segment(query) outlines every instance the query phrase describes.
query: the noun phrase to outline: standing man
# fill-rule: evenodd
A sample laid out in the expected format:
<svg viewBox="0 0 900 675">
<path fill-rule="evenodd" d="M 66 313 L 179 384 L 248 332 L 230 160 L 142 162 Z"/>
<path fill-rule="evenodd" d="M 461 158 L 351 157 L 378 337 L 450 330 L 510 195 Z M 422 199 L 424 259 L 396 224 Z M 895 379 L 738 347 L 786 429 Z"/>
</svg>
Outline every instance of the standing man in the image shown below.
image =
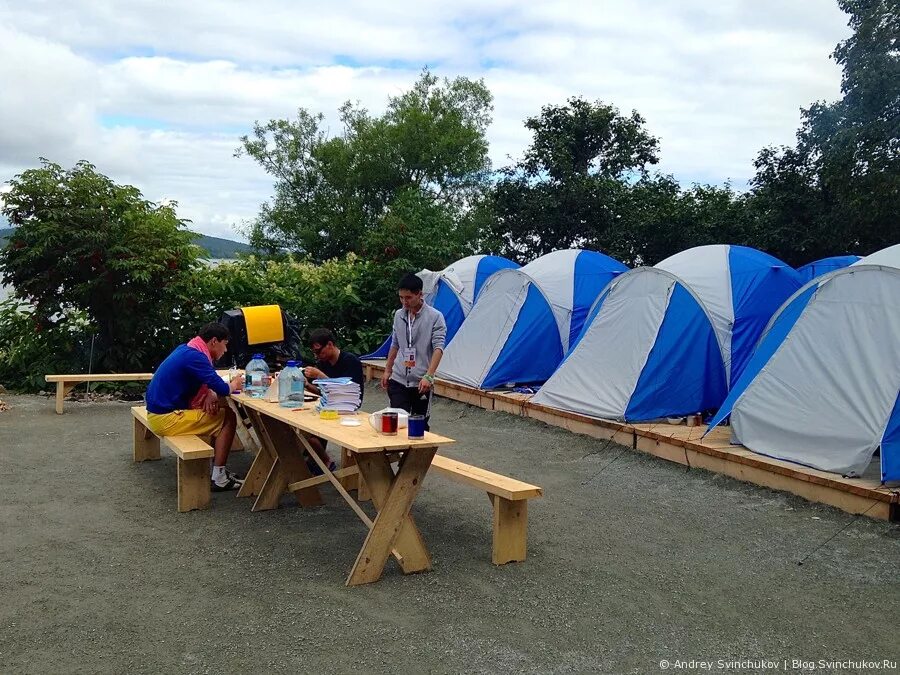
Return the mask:
<svg viewBox="0 0 900 675">
<path fill-rule="evenodd" d="M 429 422 L 434 375 L 442 358 L 446 336 L 446 322 L 441 312 L 425 303 L 423 296 L 423 280 L 410 272 L 402 278 L 397 289 L 402 306 L 394 315 L 391 345 L 382 381 L 382 387 L 387 389 L 391 406 L 403 409 L 412 414 L 425 415 L 425 429 L 430 430 Z"/>
<path fill-rule="evenodd" d="M 211 476 L 212 491 L 236 490 L 242 486 L 242 480 L 225 468 L 236 430 L 236 417 L 230 409 L 221 407 L 224 397 L 240 389 L 242 377 L 238 375 L 226 383 L 214 368 L 212 364 L 226 353 L 229 336 L 228 328 L 220 323 L 210 323 L 203 327 L 197 336 L 176 348 L 158 367 L 151 380 L 146 393 L 148 427 L 159 436 L 186 435 L 215 436 L 214 459 Z"/>
</svg>

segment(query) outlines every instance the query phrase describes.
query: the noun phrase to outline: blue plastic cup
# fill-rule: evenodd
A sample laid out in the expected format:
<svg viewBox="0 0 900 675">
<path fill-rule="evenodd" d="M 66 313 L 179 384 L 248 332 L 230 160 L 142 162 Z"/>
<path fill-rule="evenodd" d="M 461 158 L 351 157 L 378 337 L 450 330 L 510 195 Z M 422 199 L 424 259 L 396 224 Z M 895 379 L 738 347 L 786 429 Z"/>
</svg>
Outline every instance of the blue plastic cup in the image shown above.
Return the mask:
<svg viewBox="0 0 900 675">
<path fill-rule="evenodd" d="M 419 439 L 424 438 L 425 430 L 425 417 L 422 415 L 410 415 L 408 418 L 408 438 Z"/>
</svg>

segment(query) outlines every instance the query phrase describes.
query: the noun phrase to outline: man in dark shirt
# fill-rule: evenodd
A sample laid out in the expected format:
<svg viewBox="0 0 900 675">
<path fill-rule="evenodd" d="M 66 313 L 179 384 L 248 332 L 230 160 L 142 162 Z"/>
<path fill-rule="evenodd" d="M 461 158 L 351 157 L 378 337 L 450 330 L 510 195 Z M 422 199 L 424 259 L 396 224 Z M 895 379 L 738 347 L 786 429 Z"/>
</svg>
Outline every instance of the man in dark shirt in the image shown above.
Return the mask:
<svg viewBox="0 0 900 675">
<path fill-rule="evenodd" d="M 336 344 L 336 338 L 331 330 L 324 328 L 320 328 L 313 331 L 310 336 L 310 347 L 317 360 L 315 365 L 304 368 L 304 374 L 308 381 L 323 378 L 330 378 L 349 377 L 360 386 L 360 396 L 362 400 L 365 381 L 361 360 L 355 355 L 339 349 Z"/>
<path fill-rule="evenodd" d="M 365 381 L 361 362 L 356 355 L 339 349 L 336 344 L 336 337 L 330 329 L 320 328 L 313 331 L 310 335 L 310 348 L 317 360 L 316 365 L 304 368 L 304 375 L 307 379 L 309 388 L 317 393 L 319 389 L 310 383 L 315 379 L 348 377 L 360 385 L 360 400 L 362 400 Z M 310 436 L 309 441 L 316 453 L 331 470 L 335 470 L 336 466 L 325 450 L 327 443 L 326 439 Z M 321 471 L 318 466 L 310 459 L 307 464 L 314 475 L 319 475 Z"/>
</svg>

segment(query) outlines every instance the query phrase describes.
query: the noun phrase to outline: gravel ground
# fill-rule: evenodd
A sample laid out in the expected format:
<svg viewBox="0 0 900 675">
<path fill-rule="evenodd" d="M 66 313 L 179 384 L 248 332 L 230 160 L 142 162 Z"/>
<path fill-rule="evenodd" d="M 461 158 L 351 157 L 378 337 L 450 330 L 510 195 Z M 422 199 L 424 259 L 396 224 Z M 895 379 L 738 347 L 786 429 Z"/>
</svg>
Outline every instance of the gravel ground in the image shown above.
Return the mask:
<svg viewBox="0 0 900 675">
<path fill-rule="evenodd" d="M 362 525 L 333 490 L 325 490 L 326 507 L 303 511 L 287 496 L 279 510 L 251 514 L 248 501 L 217 493 L 212 510 L 179 515 L 175 510 L 175 458 L 137 465 L 131 463 L 129 402 L 68 403 L 65 416 L 54 415 L 52 398 L 4 395 L 12 410 L 0 414 L 0 522 L 3 544 L 0 548 L 0 671 L 12 673 L 431 672 L 656 673 L 664 659 L 679 673 L 700 670 L 699 662 L 680 669 L 678 661 L 709 661 L 713 672 L 753 672 L 757 662 L 730 669 L 727 660 L 772 660 L 768 670 L 799 671 L 794 659 L 811 662 L 819 672 L 865 670 L 848 661 L 900 660 L 895 613 L 900 601 L 900 526 L 848 514 L 699 470 L 693 470 L 532 421 L 444 400 L 436 401 L 433 428 L 460 441 L 444 453 L 545 487 L 545 497 L 531 502 L 528 561 L 495 568 L 490 561 L 491 513 L 484 493 L 431 474 L 412 511 L 434 558 L 432 572 L 405 577 L 391 561 L 380 583 L 354 589 L 342 585 L 366 534 Z M 365 408 L 374 410 L 386 404 L 382 391 L 369 387 Z M 233 468 L 247 469 L 249 453 L 234 456 Z"/>
</svg>

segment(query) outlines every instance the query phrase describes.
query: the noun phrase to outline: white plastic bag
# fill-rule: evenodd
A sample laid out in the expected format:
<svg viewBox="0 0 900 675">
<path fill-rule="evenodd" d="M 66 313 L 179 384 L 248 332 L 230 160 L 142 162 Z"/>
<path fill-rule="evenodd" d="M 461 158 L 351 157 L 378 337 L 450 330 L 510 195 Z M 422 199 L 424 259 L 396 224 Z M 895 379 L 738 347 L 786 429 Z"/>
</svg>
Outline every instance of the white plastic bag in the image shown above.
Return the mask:
<svg viewBox="0 0 900 675">
<path fill-rule="evenodd" d="M 398 415 L 398 428 L 403 428 L 408 426 L 408 412 L 402 409 L 388 407 L 373 413 L 369 415 L 369 421 L 372 427 L 377 431 L 381 432 L 381 415 L 385 412 L 396 412 Z"/>
<path fill-rule="evenodd" d="M 271 379 L 271 382 L 267 390 L 263 396 L 263 400 L 274 403 L 279 403 L 279 385 L 276 373 Z"/>
</svg>

